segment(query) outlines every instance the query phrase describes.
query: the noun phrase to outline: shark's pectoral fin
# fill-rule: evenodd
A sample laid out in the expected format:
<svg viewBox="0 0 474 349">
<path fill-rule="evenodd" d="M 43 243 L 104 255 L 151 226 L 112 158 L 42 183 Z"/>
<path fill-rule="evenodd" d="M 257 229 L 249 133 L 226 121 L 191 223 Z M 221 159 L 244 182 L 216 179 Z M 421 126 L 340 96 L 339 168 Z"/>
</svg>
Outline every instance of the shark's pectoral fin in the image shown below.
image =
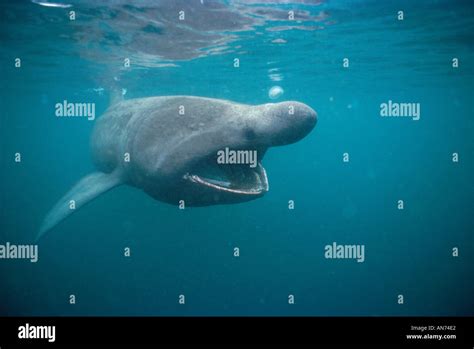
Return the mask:
<svg viewBox="0 0 474 349">
<path fill-rule="evenodd" d="M 38 235 L 37 240 L 48 231 L 60 222 L 80 208 L 100 195 L 122 183 L 121 174 L 117 171 L 108 174 L 100 172 L 93 173 L 81 179 L 70 191 L 66 193 L 48 213 L 43 222 Z"/>
</svg>

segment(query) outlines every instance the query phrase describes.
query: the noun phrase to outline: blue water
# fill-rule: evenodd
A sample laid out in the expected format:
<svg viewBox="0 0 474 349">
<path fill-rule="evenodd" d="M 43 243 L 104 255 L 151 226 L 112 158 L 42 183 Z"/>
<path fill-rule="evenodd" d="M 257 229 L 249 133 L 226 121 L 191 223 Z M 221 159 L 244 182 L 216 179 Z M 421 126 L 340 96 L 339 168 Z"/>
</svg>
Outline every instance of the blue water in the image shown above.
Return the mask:
<svg viewBox="0 0 474 349">
<path fill-rule="evenodd" d="M 50 7 L 24 0 L 0 4 L 0 142 L 1 146 L 0 199 L 0 243 L 32 244 L 45 214 L 78 179 L 95 170 L 90 157 L 89 138 L 95 121 L 55 117 L 55 104 L 63 101 L 96 103 L 97 117 L 108 108 L 111 93 L 126 89 L 125 99 L 165 95 L 190 95 L 218 98 L 248 104 L 296 100 L 308 104 L 318 112 L 318 124 L 311 134 L 296 144 L 270 149 L 263 162 L 269 176 L 270 190 L 263 198 L 242 204 L 182 209 L 156 201 L 138 189 L 124 185 L 104 194 L 69 217 L 39 241 L 39 261 L 0 259 L 0 315 L 467 315 L 474 315 L 474 117 L 474 7 L 471 1 L 323 1 L 317 4 L 305 0 L 292 4 L 227 1 L 218 4 L 205 0 L 203 5 L 198 1 L 158 2 L 137 1 L 133 6 L 120 1 L 89 2 L 69 1 L 70 8 Z M 380 117 L 380 104 L 388 101 L 421 103 L 421 119 Z M 365 261 L 325 259 L 324 248 L 331 243 L 365 245 Z M 279 85 L 285 94 L 271 101 L 268 90 Z M 182 7 L 186 13 L 185 25 L 178 22 L 176 17 Z M 131 58 L 131 68 L 123 67 L 124 56 Z M 293 22 L 286 17 L 290 10 L 297 11 Z M 295 210 L 288 210 L 288 200 L 295 200 Z M 131 257 L 123 257 L 125 247 L 131 248 Z M 399 10 L 404 10 L 404 21 L 396 19 Z M 459 58 L 459 68 L 452 67 L 452 58 Z M 404 210 L 397 209 L 397 200 L 404 200 Z M 234 247 L 240 247 L 240 257 L 233 257 Z M 68 17 L 71 9 L 77 13 L 74 22 Z M 76 295 L 76 304 L 69 304 L 69 295 Z M 185 295 L 186 304 L 179 304 L 178 295 Z M 295 296 L 295 304 L 288 304 L 288 294 Z M 233 67 L 234 58 L 240 58 L 240 68 Z M 21 163 L 14 162 L 16 152 L 21 153 Z M 16 58 L 21 57 L 21 68 L 14 67 Z M 343 58 L 349 58 L 349 68 L 343 68 Z M 459 153 L 459 162 L 451 161 L 454 152 Z M 453 257 L 452 248 L 459 248 L 459 256 Z M 398 304 L 398 295 L 404 295 L 404 304 Z M 342 162 L 347 151 L 351 161 Z"/>
</svg>

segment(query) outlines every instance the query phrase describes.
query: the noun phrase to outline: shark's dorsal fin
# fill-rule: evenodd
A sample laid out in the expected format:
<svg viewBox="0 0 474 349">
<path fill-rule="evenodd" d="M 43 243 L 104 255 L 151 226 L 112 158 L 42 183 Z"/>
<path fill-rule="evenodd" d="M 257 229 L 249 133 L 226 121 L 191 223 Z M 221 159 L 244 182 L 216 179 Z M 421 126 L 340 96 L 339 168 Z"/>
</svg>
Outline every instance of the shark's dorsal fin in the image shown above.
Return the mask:
<svg viewBox="0 0 474 349">
<path fill-rule="evenodd" d="M 109 190 L 123 183 L 121 177 L 119 170 L 108 174 L 101 172 L 96 172 L 88 175 L 75 184 L 70 191 L 65 194 L 48 213 L 43 222 L 38 235 L 37 240 L 61 221 L 95 198 Z"/>
</svg>

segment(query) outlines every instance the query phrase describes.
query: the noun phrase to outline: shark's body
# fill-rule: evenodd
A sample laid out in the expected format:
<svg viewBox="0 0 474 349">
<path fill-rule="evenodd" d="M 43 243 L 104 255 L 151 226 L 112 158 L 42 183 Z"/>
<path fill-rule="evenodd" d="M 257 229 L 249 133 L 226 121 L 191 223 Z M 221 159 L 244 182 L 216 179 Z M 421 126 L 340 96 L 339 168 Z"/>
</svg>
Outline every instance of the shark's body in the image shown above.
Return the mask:
<svg viewBox="0 0 474 349">
<path fill-rule="evenodd" d="M 59 201 L 46 217 L 40 230 L 40 236 L 76 210 L 99 195 L 121 184 L 126 184 L 140 188 L 157 200 L 177 205 L 182 201 L 187 206 L 202 206 L 243 202 L 260 197 L 268 191 L 268 182 L 265 170 L 260 162 L 269 147 L 293 143 L 307 135 L 316 124 L 316 112 L 306 105 L 298 102 L 286 102 L 253 106 L 215 99 L 187 96 L 170 96 L 145 98 L 123 101 L 112 105 L 96 123 L 91 139 L 92 157 L 98 171 L 83 178 Z M 253 168 L 247 164 L 219 164 L 216 160 L 218 151 L 225 149 L 256 151 L 258 162 Z"/>
</svg>

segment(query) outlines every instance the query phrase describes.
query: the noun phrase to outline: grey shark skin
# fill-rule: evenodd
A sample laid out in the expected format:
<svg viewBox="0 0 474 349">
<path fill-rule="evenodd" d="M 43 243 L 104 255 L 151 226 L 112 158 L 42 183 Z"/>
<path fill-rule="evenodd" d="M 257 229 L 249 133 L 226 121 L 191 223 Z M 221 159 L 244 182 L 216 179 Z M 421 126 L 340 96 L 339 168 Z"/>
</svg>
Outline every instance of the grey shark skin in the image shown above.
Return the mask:
<svg viewBox="0 0 474 349">
<path fill-rule="evenodd" d="M 40 229 L 39 237 L 86 203 L 103 193 L 121 184 L 127 184 L 141 189 L 157 200 L 176 205 L 183 199 L 186 206 L 203 206 L 244 202 L 263 196 L 269 189 L 267 174 L 260 161 L 269 147 L 291 144 L 305 137 L 316 125 L 317 113 L 304 103 L 290 101 L 252 106 L 223 100 L 189 96 L 167 96 L 127 100 L 112 105 L 96 122 L 91 139 L 91 148 L 93 161 L 98 171 L 83 178 L 56 204 L 46 217 Z M 217 164 L 217 152 L 225 148 L 236 150 L 256 150 L 258 161 L 254 169 L 247 164 Z"/>
</svg>

